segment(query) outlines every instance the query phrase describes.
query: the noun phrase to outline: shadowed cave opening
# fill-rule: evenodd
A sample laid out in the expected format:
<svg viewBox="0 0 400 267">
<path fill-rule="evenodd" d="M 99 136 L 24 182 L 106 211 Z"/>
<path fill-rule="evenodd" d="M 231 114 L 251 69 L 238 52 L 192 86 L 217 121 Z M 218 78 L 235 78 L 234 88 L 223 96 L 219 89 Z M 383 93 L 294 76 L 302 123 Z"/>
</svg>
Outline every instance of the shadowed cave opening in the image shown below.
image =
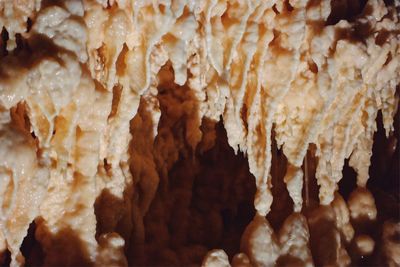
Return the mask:
<svg viewBox="0 0 400 267">
<path fill-rule="evenodd" d="M 147 256 L 144 262 L 132 262 L 133 265 L 160 266 L 173 266 L 199 264 L 207 252 L 212 249 L 224 249 L 230 258 L 240 250 L 240 239 L 245 228 L 253 218 L 255 213 L 253 202 L 253 197 L 256 189 L 254 177 L 249 172 L 247 160 L 242 153 L 235 154 L 233 150 L 228 144 L 225 129 L 220 121 L 216 126 L 216 138 L 215 145 L 203 154 L 197 153 L 192 157 L 182 158 L 176 162 L 168 174 L 168 180 L 161 180 L 156 195 L 144 220 L 146 239 L 145 249 Z"/>
<path fill-rule="evenodd" d="M 231 259 L 235 254 L 240 252 L 240 244 L 242 233 L 253 218 L 255 213 L 253 202 L 256 189 L 254 176 L 250 173 L 247 159 L 242 152 L 235 153 L 228 143 L 226 132 L 221 118 L 219 122 L 204 118 L 199 124 L 197 117 L 200 110 L 196 93 L 186 85 L 180 86 L 175 84 L 172 65 L 168 62 L 159 72 L 157 94 L 161 116 L 158 125 L 158 133 L 154 140 L 153 151 L 158 174 L 160 178 L 156 193 L 144 218 L 144 232 L 145 236 L 144 247 L 140 247 L 140 255 L 133 257 L 128 257 L 130 265 L 139 266 L 180 266 L 199 265 L 207 252 L 212 249 L 223 249 Z M 194 148 L 191 141 L 196 139 L 196 129 L 201 129 L 201 136 L 198 144 Z M 149 118 L 146 113 L 146 108 L 139 107 L 139 112 L 143 120 Z"/>
</svg>

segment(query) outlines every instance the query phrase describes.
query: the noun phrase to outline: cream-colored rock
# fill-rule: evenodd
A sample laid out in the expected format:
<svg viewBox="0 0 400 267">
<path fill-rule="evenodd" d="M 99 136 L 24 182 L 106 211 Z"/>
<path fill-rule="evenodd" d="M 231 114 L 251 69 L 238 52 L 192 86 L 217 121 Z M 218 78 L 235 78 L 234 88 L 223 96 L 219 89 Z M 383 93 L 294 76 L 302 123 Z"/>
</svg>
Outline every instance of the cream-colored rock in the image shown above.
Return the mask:
<svg viewBox="0 0 400 267">
<path fill-rule="evenodd" d="M 63 8 L 58 6 L 52 6 L 42 9 L 38 14 L 35 22 L 32 28 L 33 32 L 44 35 L 52 40 L 54 44 L 62 48 L 75 53 L 79 60 L 79 61 L 84 62 L 87 60 L 86 47 L 87 36 L 86 31 L 86 26 L 84 23 L 82 18 L 83 10 L 82 3 L 75 1 L 67 1 L 69 10 Z"/>
<path fill-rule="evenodd" d="M 314 210 L 308 217 L 308 223 L 310 231 L 310 244 L 312 254 L 315 261 L 315 265 L 326 265 L 349 266 L 351 262 L 351 259 L 348 254 L 344 245 L 340 231 L 336 227 L 336 214 L 332 207 L 328 206 L 321 206 Z"/>
<path fill-rule="evenodd" d="M 274 266 L 276 261 L 279 256 L 279 245 L 273 232 L 273 230 L 266 219 L 260 215 L 257 214 L 252 221 L 246 228 L 243 234 L 241 244 L 241 250 L 249 257 L 250 261 L 253 266 Z"/>
<path fill-rule="evenodd" d="M 356 188 L 350 195 L 348 201 L 348 206 L 350 211 L 350 215 L 353 220 L 368 220 L 372 221 L 376 219 L 377 211 L 374 198 L 371 192 L 364 188 Z"/>
<path fill-rule="evenodd" d="M 358 252 L 361 256 L 366 256 L 372 254 L 373 250 L 374 252 L 375 242 L 370 236 L 366 235 L 360 235 L 355 237 L 355 242 Z"/>
<path fill-rule="evenodd" d="M 200 266 L 205 267 L 229 267 L 231 266 L 229 263 L 228 257 L 224 251 L 222 250 L 213 250 L 209 252 L 208 252 L 204 259 L 202 265 Z"/>
<path fill-rule="evenodd" d="M 6 246 L 11 253 L 11 266 L 18 266 L 24 264 L 24 258 L 20 250 L 21 246 L 30 224 L 39 214 L 39 206 L 42 201 L 46 191 L 48 179 L 48 170 L 40 165 L 36 156 L 36 151 L 34 141 L 31 136 L 20 133 L 9 124 L 0 125 L 0 185 L 1 195 L 0 202 L 1 206 L 0 219 L 0 225 L 6 242 Z"/>
<path fill-rule="evenodd" d="M 96 258 L 95 266 L 128 266 L 126 258 L 124 254 L 124 248 L 125 242 L 118 234 L 114 233 L 111 233 L 103 235 L 99 238 L 99 252 Z"/>
<path fill-rule="evenodd" d="M 331 204 L 331 208 L 332 207 L 336 217 L 335 221 L 337 229 L 339 229 L 345 240 L 348 244 L 353 238 L 354 234 L 354 229 L 350 222 L 350 212 L 345 201 L 344 200 L 340 195 L 341 194 L 336 193 L 335 198 Z"/>
<path fill-rule="evenodd" d="M 287 171 L 284 177 L 284 182 L 286 183 L 288 191 L 294 203 L 294 212 L 300 212 L 302 208 L 303 198 L 302 199 L 303 181 L 303 171 L 301 168 L 293 166 L 294 165 L 289 165 L 287 169 Z"/>
<path fill-rule="evenodd" d="M 283 266 L 314 266 L 313 261 L 309 247 L 309 232 L 306 218 L 302 215 L 298 213 L 294 213 L 285 220 L 279 234 L 279 242 L 281 246 L 280 253 L 280 258 L 278 259 L 278 263 Z"/>
<path fill-rule="evenodd" d="M 0 24 L 1 28 L 5 28 L 9 35 L 9 40 L 6 45 L 7 50 L 11 51 L 16 48 L 16 34 L 24 34 L 28 27 L 28 18 L 34 17 L 41 7 L 41 1 L 35 0 L 25 0 L 21 1 L 0 1 Z"/>
</svg>

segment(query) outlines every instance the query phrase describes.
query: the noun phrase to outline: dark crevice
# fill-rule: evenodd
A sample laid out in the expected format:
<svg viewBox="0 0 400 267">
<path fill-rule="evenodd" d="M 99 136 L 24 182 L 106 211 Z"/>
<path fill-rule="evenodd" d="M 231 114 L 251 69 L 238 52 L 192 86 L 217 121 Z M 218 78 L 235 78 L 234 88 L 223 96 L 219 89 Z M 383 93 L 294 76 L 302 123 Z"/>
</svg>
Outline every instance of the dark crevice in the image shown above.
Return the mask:
<svg viewBox="0 0 400 267">
<path fill-rule="evenodd" d="M 354 170 L 354 169 L 349 166 L 349 161 L 347 158 L 345 161 L 344 167 L 342 171 L 343 177 L 340 181 L 338 185 L 339 187 L 339 192 L 342 197 L 346 200 L 347 200 L 349 196 L 357 186 L 357 174 Z"/>
<path fill-rule="evenodd" d="M 122 91 L 122 87 L 119 85 L 113 87 L 113 93 L 112 104 L 111 111 L 108 117 L 108 119 L 109 119 L 115 116 L 117 112 L 119 103 L 120 101 Z"/>
<path fill-rule="evenodd" d="M 327 19 L 326 24 L 327 25 L 333 25 L 337 24 L 340 20 L 345 20 L 352 21 L 360 15 L 364 10 L 365 13 L 365 8 L 367 1 L 367 0 L 354 1 L 352 0 L 337 0 L 335 1 L 331 1 L 331 13 Z"/>
<path fill-rule="evenodd" d="M 245 228 L 254 216 L 255 212 L 253 204 L 253 198 L 255 191 L 255 181 L 248 168 L 247 160 L 241 152 L 237 156 L 228 144 L 226 133 L 221 122 L 216 125 L 217 138 L 214 147 L 201 154 L 197 153 L 194 159 L 190 157 L 181 156 L 180 160 L 176 163 L 168 173 L 168 177 L 161 180 L 157 194 L 145 218 L 146 246 L 149 252 L 145 261 L 139 264 L 150 266 L 158 265 L 169 266 L 200 264 L 207 251 L 217 248 L 224 249 L 230 257 L 239 252 L 241 236 Z"/>
<path fill-rule="evenodd" d="M 382 112 L 378 112 L 377 123 L 377 131 L 374 136 L 373 151 L 371 159 L 371 166 L 369 172 L 370 178 L 367 185 L 369 189 L 374 195 L 378 213 L 378 220 L 382 222 L 389 219 L 400 220 L 400 148 L 399 144 L 400 136 L 400 113 L 398 109 L 394 118 L 394 130 L 387 139 L 383 125 Z"/>
<path fill-rule="evenodd" d="M 5 251 L 0 253 L 0 267 L 6 267 L 10 266 L 11 260 L 11 254 L 9 250 L 7 248 Z"/>
<path fill-rule="evenodd" d="M 315 175 L 317 166 L 318 159 L 315 155 L 316 151 L 316 147 L 314 144 L 310 144 L 302 167 L 304 175 L 304 182 L 302 194 L 303 198 L 303 202 L 302 213 L 306 213 L 318 207 L 319 203 L 319 186 Z M 307 165 L 305 164 L 307 161 Z"/>
<path fill-rule="evenodd" d="M 272 8 L 272 9 L 276 14 L 280 14 L 280 13 L 277 8 L 275 3 Z"/>
<path fill-rule="evenodd" d="M 399 168 L 400 158 L 400 147 L 398 143 L 400 139 L 399 128 L 400 116 L 400 112 L 398 111 L 394 118 L 394 125 L 395 131 L 391 133 L 387 139 L 383 125 L 382 116 L 381 112 L 378 113 L 377 122 L 378 129 L 374 136 L 373 151 L 371 159 L 371 167 L 369 171 L 370 177 L 368 184 L 368 188 L 385 191 L 390 194 L 399 202 L 400 196 L 400 172 Z"/>
<path fill-rule="evenodd" d="M 293 211 L 293 201 L 290 196 L 285 183 L 283 179 L 285 175 L 288 162 L 282 150 L 277 147 L 276 141 L 274 137 L 274 129 L 273 131 L 273 135 L 271 139 L 272 143 L 272 149 L 271 147 L 272 155 L 271 170 L 270 170 L 272 182 L 272 189 L 273 201 L 271 206 L 271 210 L 267 216 L 268 220 L 276 233 L 280 229 L 284 221 Z M 279 201 L 275 200 L 279 199 Z"/>
<path fill-rule="evenodd" d="M 285 0 L 285 3 L 284 1 L 286 9 L 288 12 L 292 12 L 294 9 L 295 8 L 291 5 L 289 0 Z"/>
<path fill-rule="evenodd" d="M 310 71 L 314 73 L 315 74 L 319 73 L 318 72 L 318 67 L 314 61 L 310 59 L 308 62 L 308 64 Z"/>
<path fill-rule="evenodd" d="M 37 241 L 35 235 L 36 227 L 36 223 L 33 221 L 29 226 L 27 234 L 23 241 L 22 245 L 21 246 L 21 251 L 23 255 L 25 258 L 25 266 L 42 266 L 43 264 L 43 256 L 44 256 L 41 244 Z"/>
<path fill-rule="evenodd" d="M 32 27 L 32 25 L 33 23 L 31 18 L 28 18 L 27 21 L 26 26 L 27 24 L 27 27 L 26 32 L 29 33 Z"/>
<path fill-rule="evenodd" d="M 0 45 L 1 49 L 0 53 L 2 57 L 7 56 L 8 54 L 7 46 L 7 42 L 9 39 L 9 35 L 7 30 L 3 26 L 1 33 L 1 40 Z"/>
</svg>

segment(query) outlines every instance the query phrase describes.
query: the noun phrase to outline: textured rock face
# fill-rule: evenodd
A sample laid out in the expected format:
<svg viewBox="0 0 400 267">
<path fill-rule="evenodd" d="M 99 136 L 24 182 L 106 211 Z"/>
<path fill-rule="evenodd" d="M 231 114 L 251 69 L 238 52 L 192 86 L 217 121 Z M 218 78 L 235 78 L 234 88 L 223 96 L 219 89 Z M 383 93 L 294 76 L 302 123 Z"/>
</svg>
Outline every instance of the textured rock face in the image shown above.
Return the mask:
<svg viewBox="0 0 400 267">
<path fill-rule="evenodd" d="M 379 213 L 391 202 L 398 209 L 398 200 L 381 202 L 378 191 L 367 188 L 378 115 L 390 146 L 378 155 L 395 162 L 398 152 L 394 120 L 399 101 L 396 92 L 400 82 L 399 1 L 261 0 L 182 0 L 136 1 L 120 0 L 0 1 L 1 48 L 0 63 L 0 244 L 1 260 L 14 266 L 29 265 L 73 265 L 123 266 L 127 265 L 280 266 L 346 265 L 357 264 L 366 257 L 373 263 L 395 265 L 399 263 L 398 223 Z M 355 173 L 354 185 L 340 191 L 339 184 L 351 179 L 342 170 L 351 167 Z M 372 234 L 375 227 L 383 233 L 380 237 Z"/>
</svg>

